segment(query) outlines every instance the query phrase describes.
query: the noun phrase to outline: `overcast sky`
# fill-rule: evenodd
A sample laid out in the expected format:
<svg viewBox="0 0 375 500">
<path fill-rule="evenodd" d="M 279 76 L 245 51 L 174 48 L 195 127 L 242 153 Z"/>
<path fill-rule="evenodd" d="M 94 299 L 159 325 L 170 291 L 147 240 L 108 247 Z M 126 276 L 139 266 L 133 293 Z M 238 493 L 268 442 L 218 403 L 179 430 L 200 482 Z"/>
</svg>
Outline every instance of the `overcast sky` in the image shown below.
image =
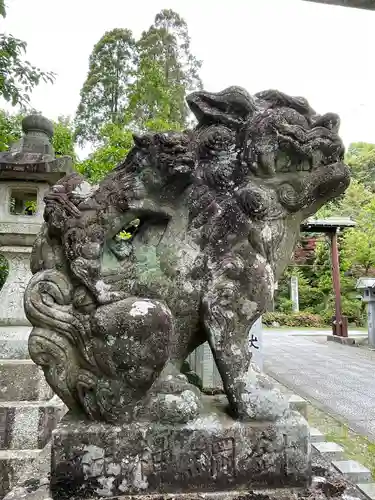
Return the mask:
<svg viewBox="0 0 375 500">
<path fill-rule="evenodd" d="M 230 85 L 241 85 L 252 93 L 269 88 L 276 88 L 293 95 L 306 96 L 318 112 L 334 111 L 340 114 L 342 121 L 341 134 L 346 144 L 360 140 L 375 143 L 375 65 L 374 61 L 375 35 L 375 12 L 312 3 L 298 0 L 50 0 L 6 0 L 9 12 L 1 30 L 26 41 L 28 45 L 27 56 L 32 63 L 57 74 L 55 85 L 41 85 L 34 91 L 31 105 L 53 120 L 60 115 L 74 115 L 79 99 L 79 92 L 87 73 L 89 53 L 105 31 L 115 28 L 130 28 L 136 37 L 151 24 L 155 14 L 163 8 L 172 8 L 185 18 L 189 27 L 193 53 L 203 61 L 201 75 L 206 90 L 218 91 Z"/>
</svg>

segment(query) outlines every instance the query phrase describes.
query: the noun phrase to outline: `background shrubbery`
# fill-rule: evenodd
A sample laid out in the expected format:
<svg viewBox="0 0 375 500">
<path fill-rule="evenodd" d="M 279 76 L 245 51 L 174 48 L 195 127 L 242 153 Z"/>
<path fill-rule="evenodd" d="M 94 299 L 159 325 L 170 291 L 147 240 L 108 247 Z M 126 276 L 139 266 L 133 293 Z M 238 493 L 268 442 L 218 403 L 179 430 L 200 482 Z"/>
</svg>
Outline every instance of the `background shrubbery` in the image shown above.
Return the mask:
<svg viewBox="0 0 375 500">
<path fill-rule="evenodd" d="M 294 328 L 303 327 L 309 327 L 313 328 L 324 327 L 324 322 L 322 317 L 318 315 L 306 312 L 285 313 L 281 312 L 267 312 L 262 316 L 263 324 L 269 327 L 275 326 L 296 327 Z"/>
</svg>

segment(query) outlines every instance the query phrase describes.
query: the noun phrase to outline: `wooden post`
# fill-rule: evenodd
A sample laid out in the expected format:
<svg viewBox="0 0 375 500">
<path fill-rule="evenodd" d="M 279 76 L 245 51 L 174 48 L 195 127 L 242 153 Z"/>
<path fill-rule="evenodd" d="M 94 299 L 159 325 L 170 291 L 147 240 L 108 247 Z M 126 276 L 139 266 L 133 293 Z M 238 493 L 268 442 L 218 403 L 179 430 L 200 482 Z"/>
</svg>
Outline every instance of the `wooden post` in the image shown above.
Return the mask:
<svg viewBox="0 0 375 500">
<path fill-rule="evenodd" d="M 349 336 L 348 335 L 347 327 L 345 319 L 343 322 L 341 299 L 340 272 L 339 261 L 339 257 L 337 235 L 338 232 L 336 228 L 334 231 L 330 233 L 331 241 L 331 252 L 332 274 L 332 279 L 335 298 L 335 321 L 334 334 L 340 336 L 345 337 Z"/>
</svg>

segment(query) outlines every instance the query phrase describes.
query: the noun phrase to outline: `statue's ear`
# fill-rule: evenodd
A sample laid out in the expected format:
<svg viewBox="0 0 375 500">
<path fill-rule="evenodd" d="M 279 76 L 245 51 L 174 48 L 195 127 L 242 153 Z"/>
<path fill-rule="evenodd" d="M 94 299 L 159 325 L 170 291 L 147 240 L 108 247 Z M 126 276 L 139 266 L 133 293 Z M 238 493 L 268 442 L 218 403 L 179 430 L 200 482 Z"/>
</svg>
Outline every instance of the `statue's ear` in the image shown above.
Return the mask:
<svg viewBox="0 0 375 500">
<path fill-rule="evenodd" d="M 228 126 L 237 128 L 255 112 L 257 108 L 254 99 L 245 89 L 235 86 L 226 88 L 222 91 L 217 93 L 202 91 L 197 91 L 187 96 L 186 100 L 192 111 L 200 124 L 204 120 L 213 123 L 220 123 Z"/>
<path fill-rule="evenodd" d="M 151 141 L 150 135 L 148 134 L 143 135 L 133 134 L 133 140 L 136 147 L 141 148 L 141 149 L 146 148 L 150 145 Z"/>
<path fill-rule="evenodd" d="M 133 140 L 135 145 L 139 147 L 143 146 L 142 145 L 142 136 L 141 136 L 137 134 L 133 134 Z"/>
</svg>

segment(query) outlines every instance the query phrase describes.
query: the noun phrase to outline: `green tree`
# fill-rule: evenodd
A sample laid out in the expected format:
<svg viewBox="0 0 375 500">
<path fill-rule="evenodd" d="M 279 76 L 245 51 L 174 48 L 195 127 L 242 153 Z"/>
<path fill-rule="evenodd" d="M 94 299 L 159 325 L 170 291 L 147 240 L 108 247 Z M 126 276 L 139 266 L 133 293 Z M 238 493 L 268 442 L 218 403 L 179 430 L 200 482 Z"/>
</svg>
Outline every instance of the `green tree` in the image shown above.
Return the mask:
<svg viewBox="0 0 375 500">
<path fill-rule="evenodd" d="M 124 159 L 131 148 L 133 144 L 132 134 L 129 129 L 124 128 L 116 124 L 109 124 L 104 126 L 101 130 L 101 136 L 102 145 L 95 150 L 86 160 L 78 163 L 76 167 L 78 171 L 93 182 L 97 182 L 102 178 L 119 163 Z"/>
<path fill-rule="evenodd" d="M 148 30 L 143 33 L 137 45 L 139 53 L 140 69 L 137 81 L 138 115 L 143 113 L 142 122 L 148 122 L 153 111 L 151 103 L 155 103 L 160 97 L 158 88 L 149 84 L 148 75 L 154 75 L 163 95 L 166 99 L 162 99 L 162 107 L 164 114 L 164 118 L 168 123 L 177 124 L 181 127 L 187 126 L 189 113 L 185 100 L 185 94 L 202 87 L 202 83 L 199 76 L 199 70 L 202 63 L 192 55 L 190 47 L 190 39 L 186 21 L 174 11 L 169 9 L 165 9 L 156 15 L 154 22 Z M 138 91 L 143 88 L 143 93 Z"/>
<path fill-rule="evenodd" d="M 373 192 L 375 191 L 375 144 L 371 144 L 362 142 L 358 142 L 350 145 L 346 155 L 346 162 L 351 170 L 352 178 L 358 181 Z"/>
<path fill-rule="evenodd" d="M 53 83 L 55 76 L 52 72 L 45 72 L 33 65 L 28 61 L 24 59 L 27 47 L 27 43 L 12 36 L 2 33 L 0 36 L 0 95 L 14 106 L 19 105 L 24 106 L 28 104 L 30 100 L 30 93 L 41 81 Z M 4 18 L 6 17 L 5 1 L 1 0 L 0 5 L 0 16 Z"/>
<path fill-rule="evenodd" d="M 11 114 L 3 110 L 0 110 L 0 151 L 7 151 L 12 143 L 16 142 L 20 138 L 22 134 L 21 127 L 21 123 L 23 116 L 20 114 Z"/>
<path fill-rule="evenodd" d="M 54 135 L 52 141 L 53 146 L 55 150 L 56 157 L 63 156 L 69 156 L 73 158 L 73 162 L 77 160 L 74 145 L 74 127 L 72 122 L 70 118 L 65 116 L 60 116 L 57 121 L 54 122 Z"/>
<path fill-rule="evenodd" d="M 136 44 L 128 30 L 115 30 L 106 34 L 95 47 L 90 58 L 90 68 L 89 75 L 81 92 L 81 101 L 76 118 L 76 133 L 80 142 L 91 141 L 96 142 L 96 150 L 85 160 L 79 163 L 78 169 L 92 180 L 97 181 L 124 159 L 132 145 L 132 133 L 137 132 L 171 130 L 182 130 L 187 124 L 188 111 L 185 102 L 185 94 L 202 86 L 198 74 L 200 63 L 190 54 L 190 42 L 186 22 L 177 14 L 169 9 L 157 14 L 154 24 L 144 33 Z M 116 56 L 117 44 L 121 45 L 121 58 Z M 121 59 L 121 65 L 115 63 Z"/>
<path fill-rule="evenodd" d="M 375 267 L 375 196 L 365 205 L 356 218 L 356 227 L 346 230 L 343 237 L 343 243 L 342 256 L 347 260 L 349 268 L 358 271 L 354 274 L 368 275 L 371 269 Z"/>
<path fill-rule="evenodd" d="M 329 203 L 321 208 L 316 217 L 323 218 L 334 217 L 336 216 L 353 218 L 355 220 L 356 218 L 368 204 L 372 199 L 374 195 L 369 189 L 358 180 L 353 179 L 345 193 L 340 198 Z"/>
<path fill-rule="evenodd" d="M 81 145 L 88 141 L 96 143 L 100 141 L 100 128 L 107 123 L 117 124 L 122 123 L 126 107 L 128 103 L 127 92 L 128 86 L 134 80 L 136 56 L 136 44 L 131 32 L 126 29 L 115 29 L 105 33 L 94 47 L 89 60 L 89 72 L 80 93 L 80 101 L 76 115 L 76 137 Z"/>
<path fill-rule="evenodd" d="M 128 127 L 137 132 L 151 131 L 156 132 L 164 130 L 178 130 L 182 128 L 182 124 L 178 121 L 173 121 L 171 110 L 172 105 L 171 90 L 167 83 L 162 66 L 159 62 L 142 55 L 139 61 L 137 76 L 134 82 L 129 89 L 129 104 L 126 113 L 126 122 Z"/>
</svg>

